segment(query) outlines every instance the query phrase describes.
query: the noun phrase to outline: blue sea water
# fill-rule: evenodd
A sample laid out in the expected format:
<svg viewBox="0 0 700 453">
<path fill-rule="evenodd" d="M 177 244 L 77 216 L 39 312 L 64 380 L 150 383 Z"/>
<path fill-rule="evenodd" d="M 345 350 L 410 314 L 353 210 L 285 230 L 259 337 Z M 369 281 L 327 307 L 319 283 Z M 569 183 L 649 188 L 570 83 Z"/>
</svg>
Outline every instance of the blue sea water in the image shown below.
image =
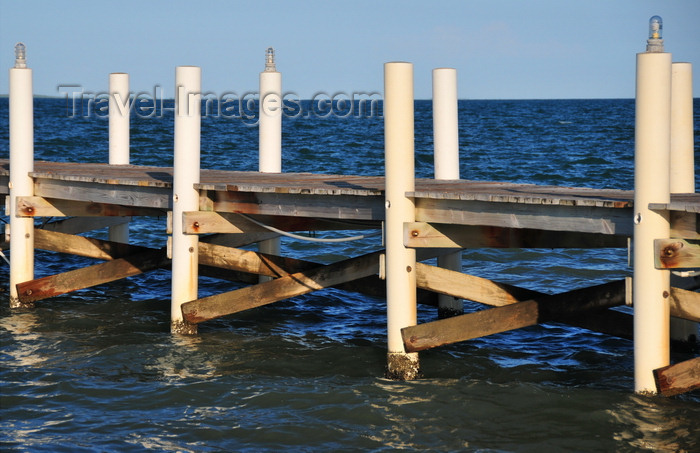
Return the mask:
<svg viewBox="0 0 700 453">
<path fill-rule="evenodd" d="M 158 271 L 39 302 L 32 311 L 14 311 L 0 303 L 0 447 L 4 451 L 164 451 L 193 452 L 244 451 L 466 451 L 511 452 L 572 451 L 700 451 L 700 396 L 695 392 L 674 398 L 646 397 L 633 394 L 632 342 L 553 323 L 491 336 L 420 353 L 423 378 L 408 383 L 385 380 L 385 301 L 331 289 L 288 300 L 201 325 L 198 336 L 184 337 L 169 334 L 169 274 Z M 573 100 L 459 101 L 461 173 L 463 179 L 624 189 L 633 188 L 634 100 Z M 304 102 L 283 121 L 283 171 L 375 175 L 383 175 L 383 121 L 378 112 L 332 111 Z M 629 276 L 626 249 L 491 250 L 476 249 L 463 251 L 463 271 L 551 294 Z M 74 162 L 107 162 L 107 120 L 86 107 L 77 111 L 63 99 L 35 99 L 35 159 Z M 257 130 L 241 111 L 228 116 L 209 114 L 202 121 L 202 168 L 257 170 Z M 167 101 L 159 108 L 132 116 L 131 164 L 172 166 L 173 120 Z M 358 242 L 318 245 L 284 238 L 283 254 L 326 263 L 378 249 L 377 238 Z M 429 101 L 416 101 L 416 176 L 432 177 L 432 108 Z M 132 242 L 152 246 L 165 245 L 165 219 L 136 219 L 131 226 Z M 36 252 L 36 277 L 90 264 L 87 259 Z M 0 99 L 0 158 L 8 157 L 7 98 Z M 231 290 L 230 283 L 201 278 L 200 296 Z M 421 322 L 436 318 L 434 308 L 419 307 Z M 8 288 L 8 267 L 0 262 L 0 288 Z M 698 138 L 700 103 L 695 101 L 695 129 Z"/>
</svg>

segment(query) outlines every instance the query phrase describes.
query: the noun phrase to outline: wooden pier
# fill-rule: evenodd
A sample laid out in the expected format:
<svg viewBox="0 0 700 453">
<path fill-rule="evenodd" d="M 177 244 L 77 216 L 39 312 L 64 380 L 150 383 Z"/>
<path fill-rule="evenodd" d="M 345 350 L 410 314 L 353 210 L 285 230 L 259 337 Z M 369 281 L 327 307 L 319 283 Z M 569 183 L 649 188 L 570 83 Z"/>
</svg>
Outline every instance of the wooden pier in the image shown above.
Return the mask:
<svg viewBox="0 0 700 453">
<path fill-rule="evenodd" d="M 188 302 L 182 308 L 185 321 L 195 324 L 331 286 L 382 294 L 383 283 L 379 281 L 381 241 L 377 239 L 377 253 L 324 265 L 243 250 L 238 247 L 278 235 L 260 224 L 285 231 L 381 229 L 384 219 L 384 177 L 201 170 L 198 211 L 187 212 L 182 219 L 187 234 L 200 235 L 199 254 L 202 274 L 253 283 L 241 289 Z M 417 179 L 414 192 L 405 194 L 415 200 L 415 222 L 405 224 L 403 234 L 405 247 L 422 249 L 426 258 L 459 248 L 569 248 L 626 247 L 633 232 L 633 192 L 472 181 Z M 166 251 L 88 238 L 75 234 L 121 221 L 122 216 L 162 216 L 164 235 L 172 206 L 173 168 L 81 163 L 34 162 L 34 196 L 17 199 L 18 216 L 52 218 L 56 220 L 35 231 L 35 248 L 102 259 L 104 263 L 18 284 L 18 297 L 26 307 L 39 300 L 169 265 Z M 631 339 L 632 316 L 608 308 L 631 303 L 628 285 L 621 281 L 551 296 L 420 263 L 416 263 L 417 288 L 479 302 L 496 308 L 402 329 L 407 351 L 416 351 L 548 321 L 559 321 Z M 700 305 L 697 293 L 674 287 L 671 293 L 671 315 L 700 322 Z M 680 220 L 700 213 L 700 194 L 673 194 L 670 204 L 653 208 L 673 211 Z M 692 243 L 685 242 L 682 251 L 662 246 L 659 250 L 659 266 L 668 266 L 675 250 L 673 267 L 696 266 Z M 693 222 L 678 220 L 671 237 L 698 239 Z M 9 161 L 0 159 L 0 194 L 8 195 Z M 275 280 L 255 284 L 252 274 L 272 276 Z"/>
<path fill-rule="evenodd" d="M 171 268 L 171 331 L 176 334 L 195 334 L 200 323 L 329 287 L 384 296 L 387 302 L 387 377 L 412 380 L 419 372 L 418 351 L 550 321 L 561 322 L 634 340 L 635 390 L 641 393 L 677 394 L 700 387 L 700 358 L 670 364 L 671 317 L 700 323 L 700 298 L 693 269 L 700 268 L 699 195 L 694 193 L 692 130 L 692 91 L 678 88 L 689 75 L 674 80 L 674 105 L 684 111 L 671 120 L 671 57 L 661 51 L 638 54 L 634 191 L 605 190 L 462 180 L 436 175 L 436 179 L 416 179 L 414 170 L 413 65 L 404 62 L 386 63 L 383 105 L 385 156 L 385 177 L 279 172 L 280 109 L 266 109 L 267 99 L 260 99 L 260 120 L 266 119 L 266 147 L 260 146 L 260 172 L 244 172 L 200 169 L 201 99 L 201 68 L 190 66 L 176 67 L 174 147 L 174 168 L 128 165 L 128 139 L 110 134 L 110 164 L 33 161 L 33 114 L 32 75 L 21 51 L 10 73 L 10 160 L 0 160 L 0 197 L 6 198 L 10 260 L 10 307 L 29 308 L 37 301 L 161 268 Z M 453 267 L 460 250 L 471 248 L 630 248 L 634 277 L 558 294 L 545 294 L 462 273 Z M 382 232 L 374 252 L 325 265 L 278 255 L 275 237 L 293 232 L 322 230 Z M 42 249 L 94 258 L 104 262 L 50 276 L 34 279 L 34 249 Z M 157 249 L 129 244 L 128 229 L 118 226 L 137 216 L 162 217 L 167 246 Z M 444 125 L 434 128 L 453 149 L 441 156 L 458 156 L 456 100 L 456 86 L 449 86 L 440 103 Z M 416 303 L 428 303 L 454 311 L 456 299 L 466 299 L 491 308 L 417 324 Z M 198 275 L 244 282 L 249 286 L 201 298 L 198 294 Z M 266 70 L 275 83 L 261 82 L 261 92 L 279 100 L 279 78 L 269 52 Z M 110 109 L 110 124 L 128 131 L 128 109 Z M 116 78 L 109 96 L 122 99 L 128 91 L 124 77 Z M 110 226 L 110 240 L 93 239 L 84 233 Z M 697 324 L 693 324 L 680 340 L 697 342 Z M 613 308 L 632 304 L 635 316 Z M 241 248 L 257 242 L 266 253 Z M 459 166 L 448 158 L 441 160 L 443 166 Z M 423 262 L 438 257 L 438 267 Z M 452 74 L 440 80 L 456 80 Z"/>
</svg>

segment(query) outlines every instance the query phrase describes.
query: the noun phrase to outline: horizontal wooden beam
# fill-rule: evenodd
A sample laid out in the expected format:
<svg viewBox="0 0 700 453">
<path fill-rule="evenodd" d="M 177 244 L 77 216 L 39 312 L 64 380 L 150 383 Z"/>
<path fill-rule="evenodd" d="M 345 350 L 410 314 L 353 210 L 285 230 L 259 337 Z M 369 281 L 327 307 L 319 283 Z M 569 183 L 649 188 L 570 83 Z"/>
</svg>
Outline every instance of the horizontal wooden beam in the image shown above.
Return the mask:
<svg viewBox="0 0 700 453">
<path fill-rule="evenodd" d="M 238 234 L 270 231 L 236 213 L 221 213 L 210 211 L 193 211 L 191 212 L 184 212 L 182 220 L 183 224 L 183 233 L 188 234 L 230 233 Z"/>
<path fill-rule="evenodd" d="M 501 248 L 587 248 L 610 247 L 627 247 L 627 238 L 608 234 L 537 230 L 532 229 L 466 225 L 444 224 L 420 222 L 412 222 L 404 224 L 404 246 L 411 248 L 480 248 L 484 247 Z"/>
<path fill-rule="evenodd" d="M 685 393 L 700 388 L 700 356 L 695 358 L 679 363 L 654 370 L 654 375 L 658 392 L 664 396 L 671 396 Z"/>
<path fill-rule="evenodd" d="M 187 322 L 198 323 L 297 296 L 321 289 L 373 275 L 378 272 L 379 264 L 379 251 L 369 254 L 335 263 L 306 271 L 286 275 L 277 279 L 225 293 L 211 296 L 182 304 L 183 317 Z"/>
<path fill-rule="evenodd" d="M 381 224 L 377 222 L 358 222 L 302 217 L 280 216 L 257 216 L 249 218 L 238 213 L 206 211 L 184 212 L 183 219 L 183 231 L 188 234 L 228 233 L 237 234 L 247 234 L 271 231 L 258 223 L 283 231 L 312 231 L 373 229 L 380 228 Z"/>
<path fill-rule="evenodd" d="M 534 325 L 543 322 L 572 320 L 579 314 L 608 308 L 625 304 L 626 286 L 625 279 L 596 286 L 578 289 L 555 295 L 543 295 L 536 300 L 530 300 L 413 326 L 402 329 L 402 338 L 407 352 L 415 352 L 457 342 Z"/>
<path fill-rule="evenodd" d="M 700 242 L 696 240 L 674 239 L 654 239 L 655 259 L 655 267 L 659 269 L 688 268 L 700 268 Z"/>
<path fill-rule="evenodd" d="M 169 183 L 164 183 L 160 186 L 142 185 L 143 181 L 137 180 L 129 181 L 129 184 L 120 184 L 118 180 L 113 183 L 106 183 L 102 181 L 94 181 L 84 180 L 90 178 L 78 178 L 80 180 L 56 179 L 47 175 L 35 175 L 34 194 L 36 196 L 54 199 L 61 199 L 126 206 L 157 208 L 167 210 L 172 209 L 172 189 Z M 155 174 L 160 169 L 155 167 L 148 173 Z"/>
<path fill-rule="evenodd" d="M 101 217 L 114 216 L 166 216 L 166 211 L 161 209 L 147 208 L 143 208 L 131 206 L 123 206 L 115 204 L 54 199 L 33 196 L 31 197 L 17 197 L 17 208 L 16 215 L 24 217 L 59 217 L 80 216 L 84 217 L 95 216 Z"/>
<path fill-rule="evenodd" d="M 357 196 L 345 195 L 291 194 L 267 192 L 258 193 L 229 191 L 229 192 L 207 190 L 200 197 L 200 210 L 206 211 L 229 212 L 262 215 L 335 219 L 367 220 L 380 221 L 384 219 L 384 197 L 376 195 Z"/>
<path fill-rule="evenodd" d="M 629 220 L 633 214 L 631 207 L 614 207 L 580 206 L 556 204 L 537 204 L 477 201 L 470 201 L 446 199 L 416 198 L 415 221 L 453 224 L 494 226 L 508 228 L 521 228 L 552 231 L 568 231 L 623 236 L 631 236 L 633 232 L 633 223 Z"/>
</svg>

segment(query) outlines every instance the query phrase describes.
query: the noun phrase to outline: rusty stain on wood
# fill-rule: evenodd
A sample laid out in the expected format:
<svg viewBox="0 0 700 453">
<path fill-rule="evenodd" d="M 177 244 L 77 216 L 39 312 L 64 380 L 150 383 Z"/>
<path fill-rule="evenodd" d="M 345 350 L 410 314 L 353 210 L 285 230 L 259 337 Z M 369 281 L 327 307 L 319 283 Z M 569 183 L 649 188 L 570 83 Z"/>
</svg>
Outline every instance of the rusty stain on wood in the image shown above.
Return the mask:
<svg viewBox="0 0 700 453">
<path fill-rule="evenodd" d="M 660 269 L 687 268 L 696 268 L 700 267 L 700 244 L 697 240 L 673 239 L 657 239 L 654 241 L 655 255 L 655 266 Z"/>
</svg>

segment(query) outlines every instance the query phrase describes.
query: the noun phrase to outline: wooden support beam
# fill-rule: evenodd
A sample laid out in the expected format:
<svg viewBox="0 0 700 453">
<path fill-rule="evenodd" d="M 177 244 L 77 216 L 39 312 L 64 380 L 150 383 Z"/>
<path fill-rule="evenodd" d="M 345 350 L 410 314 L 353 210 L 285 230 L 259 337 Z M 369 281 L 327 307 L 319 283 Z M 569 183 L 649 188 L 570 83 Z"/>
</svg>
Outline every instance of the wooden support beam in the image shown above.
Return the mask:
<svg viewBox="0 0 700 453">
<path fill-rule="evenodd" d="M 228 233 L 233 233 L 237 234 L 244 233 L 263 232 L 268 230 L 252 222 L 239 214 L 233 213 L 219 213 L 211 211 L 192 211 L 183 213 L 183 232 L 186 234 Z"/>
<path fill-rule="evenodd" d="M 543 295 L 538 292 L 525 289 L 454 271 L 421 263 L 416 263 L 416 283 L 418 288 L 424 289 L 459 298 L 494 306 L 503 306 Z"/>
<path fill-rule="evenodd" d="M 700 322 L 700 293 L 673 287 L 671 288 L 670 309 L 671 316 L 672 316 L 697 322 Z"/>
<path fill-rule="evenodd" d="M 199 247 L 199 265 L 206 265 L 250 274 L 263 275 L 275 278 L 324 266 L 319 263 L 250 251 L 200 242 Z M 357 292 L 375 297 L 386 297 L 386 285 L 376 274 L 357 280 L 332 286 L 347 291 Z M 424 300 L 429 298 L 424 296 Z"/>
<path fill-rule="evenodd" d="M 164 216 L 167 212 L 161 209 L 136 207 L 132 206 L 123 206 L 115 204 L 91 202 L 44 198 L 37 196 L 25 197 L 17 197 L 17 215 L 25 217 L 41 217 L 98 216 L 98 217 L 117 216 Z"/>
<path fill-rule="evenodd" d="M 206 211 L 193 211 L 183 213 L 183 231 L 188 234 L 227 233 L 234 234 L 268 232 L 270 231 L 242 215 L 237 213 Z M 375 229 L 381 226 L 379 222 L 362 222 L 286 216 L 270 216 L 260 215 L 253 218 L 259 222 L 283 231 L 310 231 L 343 230 Z"/>
<path fill-rule="evenodd" d="M 138 253 L 143 253 L 154 249 L 127 244 L 107 241 L 41 229 L 35 229 L 35 248 L 45 250 L 105 260 L 109 260 L 124 257 Z"/>
<path fill-rule="evenodd" d="M 407 352 L 415 352 L 439 346 L 524 327 L 535 325 L 541 322 L 554 321 L 571 319 L 581 313 L 625 304 L 626 290 L 625 280 L 621 280 L 591 287 L 578 289 L 555 295 L 545 295 L 537 300 L 531 300 L 427 323 L 402 329 L 402 337 Z"/>
<path fill-rule="evenodd" d="M 317 290 L 377 274 L 379 267 L 379 251 L 369 254 L 302 272 L 286 275 L 277 279 L 229 292 L 199 299 L 182 304 L 183 317 L 188 323 L 199 323 L 212 319 L 308 293 Z"/>
<path fill-rule="evenodd" d="M 404 246 L 414 248 L 479 248 L 483 247 L 502 248 L 568 248 L 627 247 L 627 237 L 608 234 L 561 231 L 550 231 L 533 229 L 447 224 L 420 222 L 411 222 L 404 225 Z"/>
<path fill-rule="evenodd" d="M 654 239 L 655 259 L 655 267 L 659 269 L 684 268 L 700 268 L 700 242 L 696 240 L 691 241 L 683 239 Z"/>
<path fill-rule="evenodd" d="M 169 265 L 165 249 L 151 250 L 124 258 L 121 258 L 55 275 L 17 284 L 18 297 L 22 303 L 29 303 L 55 296 L 136 275 L 146 271 Z"/>
<path fill-rule="evenodd" d="M 513 202 L 476 201 L 465 203 L 464 200 L 424 198 L 416 193 L 416 221 L 427 221 L 439 223 L 473 225 L 488 225 L 501 227 L 538 229 L 550 231 L 573 231 L 622 236 L 631 236 L 633 228 L 629 220 L 632 210 L 628 201 L 610 202 L 600 200 L 599 206 L 596 200 L 590 200 L 591 206 L 571 204 L 543 199 L 536 203 L 531 203 L 515 197 Z"/>
<path fill-rule="evenodd" d="M 654 376 L 658 392 L 664 396 L 671 396 L 691 391 L 700 388 L 700 356 L 695 358 L 679 363 L 654 370 Z"/>
<path fill-rule="evenodd" d="M 279 277 L 287 275 L 291 272 L 299 272 L 319 267 L 321 264 L 295 259 L 278 256 L 262 254 L 262 253 L 217 245 L 205 243 L 199 243 L 200 253 L 199 258 L 201 264 L 249 273 L 274 277 Z"/>
</svg>

